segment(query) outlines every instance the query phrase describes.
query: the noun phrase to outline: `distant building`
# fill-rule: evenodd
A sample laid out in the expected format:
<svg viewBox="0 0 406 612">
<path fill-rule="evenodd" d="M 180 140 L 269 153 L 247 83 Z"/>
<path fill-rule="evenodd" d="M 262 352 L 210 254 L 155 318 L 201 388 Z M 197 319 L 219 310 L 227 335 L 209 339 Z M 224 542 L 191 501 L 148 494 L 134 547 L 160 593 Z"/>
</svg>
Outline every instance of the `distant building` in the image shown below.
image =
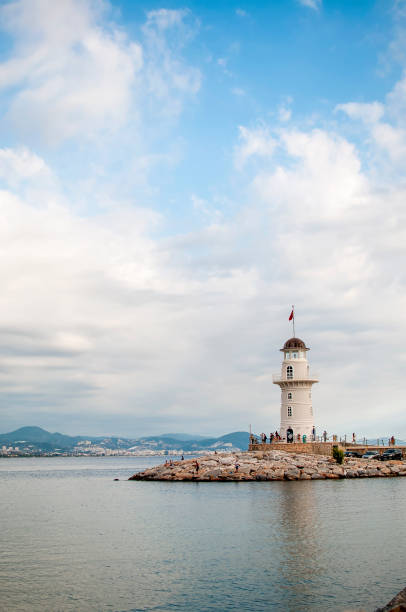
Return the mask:
<svg viewBox="0 0 406 612">
<path fill-rule="evenodd" d="M 294 337 L 286 341 L 282 349 L 283 357 L 281 373 L 273 376 L 273 383 L 278 385 L 281 390 L 281 404 L 280 435 L 287 440 L 293 436 L 294 441 L 298 441 L 298 435 L 302 441 L 305 435 L 308 442 L 313 439 L 314 426 L 315 422 L 312 401 L 312 385 L 318 382 L 317 378 L 311 375 L 307 358 L 307 351 L 310 350 L 301 339 Z"/>
</svg>

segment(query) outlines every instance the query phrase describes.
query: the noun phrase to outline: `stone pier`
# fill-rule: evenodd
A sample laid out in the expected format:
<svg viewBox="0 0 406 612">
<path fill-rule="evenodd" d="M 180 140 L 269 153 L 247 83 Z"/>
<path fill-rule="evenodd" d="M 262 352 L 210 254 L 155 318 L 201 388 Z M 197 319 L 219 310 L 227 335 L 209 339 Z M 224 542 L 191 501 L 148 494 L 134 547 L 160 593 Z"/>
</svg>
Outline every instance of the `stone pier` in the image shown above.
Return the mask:
<svg viewBox="0 0 406 612">
<path fill-rule="evenodd" d="M 219 453 L 181 461 L 172 461 L 146 469 L 142 472 L 133 475 L 129 480 L 195 481 L 202 482 L 215 481 L 219 482 L 244 481 L 310 480 L 385 477 L 401 477 L 406 476 L 406 462 L 392 460 L 383 462 L 369 459 L 346 458 L 342 465 L 337 464 L 332 457 L 325 456 L 326 448 L 323 453 L 316 454 L 289 452 L 274 449 L 263 452 Z M 293 443 L 284 446 L 292 447 Z"/>
<path fill-rule="evenodd" d="M 344 451 L 348 450 L 352 450 L 362 454 L 372 450 L 377 451 L 381 454 L 388 449 L 397 449 L 402 451 L 402 457 L 406 459 L 406 446 L 401 446 L 397 445 L 393 446 L 376 446 L 360 444 L 356 444 L 341 442 L 292 442 L 294 443 L 281 442 L 263 443 L 259 442 L 249 444 L 248 450 L 252 452 L 268 452 L 273 450 L 277 450 L 292 453 L 302 453 L 306 454 L 332 456 L 332 447 L 336 446 Z"/>
</svg>

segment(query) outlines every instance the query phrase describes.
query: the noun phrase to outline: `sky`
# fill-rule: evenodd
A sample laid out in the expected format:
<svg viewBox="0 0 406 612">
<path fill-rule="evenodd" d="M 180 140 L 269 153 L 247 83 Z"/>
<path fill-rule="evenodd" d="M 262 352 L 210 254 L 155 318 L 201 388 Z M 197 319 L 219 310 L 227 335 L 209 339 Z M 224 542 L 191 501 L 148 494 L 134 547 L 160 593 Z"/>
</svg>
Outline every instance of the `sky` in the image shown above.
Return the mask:
<svg viewBox="0 0 406 612">
<path fill-rule="evenodd" d="M 280 371 L 282 345 L 293 334 L 288 315 L 295 304 L 296 334 L 310 347 L 309 362 L 321 380 L 312 390 L 316 428 L 330 433 L 406 437 L 405 386 L 406 348 L 406 224 L 406 2 L 402 0 L 166 1 L 138 0 L 2 0 L 0 8 L 0 432 L 31 424 L 70 434 L 137 436 L 179 431 L 213 436 L 237 430 L 273 431 L 279 427 L 280 393 L 271 376 Z"/>
</svg>

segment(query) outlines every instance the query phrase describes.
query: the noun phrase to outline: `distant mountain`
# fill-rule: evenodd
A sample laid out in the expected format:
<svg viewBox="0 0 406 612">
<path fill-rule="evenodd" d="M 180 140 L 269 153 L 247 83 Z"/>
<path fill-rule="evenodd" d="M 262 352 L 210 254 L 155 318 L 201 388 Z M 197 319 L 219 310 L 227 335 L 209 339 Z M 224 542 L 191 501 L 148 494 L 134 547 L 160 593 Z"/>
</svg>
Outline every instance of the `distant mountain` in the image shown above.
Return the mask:
<svg viewBox="0 0 406 612">
<path fill-rule="evenodd" d="M 231 444 L 232 447 L 239 448 L 243 450 L 247 450 L 249 442 L 249 432 L 232 432 L 234 433 L 226 434 L 218 438 L 213 438 L 205 439 L 200 441 L 201 446 L 207 448 L 219 446 L 223 446 L 226 444 Z"/>
<path fill-rule="evenodd" d="M 168 438 L 176 440 L 184 441 L 195 440 L 201 440 L 206 439 L 209 437 L 207 436 L 195 435 L 191 434 L 181 433 L 166 433 L 168 434 L 163 434 L 157 437 L 161 438 Z M 150 436 L 151 439 L 156 437 L 158 436 Z"/>
<path fill-rule="evenodd" d="M 0 434 L 0 445 L 7 444 L 14 446 L 23 443 L 31 443 L 36 445 L 40 444 L 57 448 L 70 448 L 76 445 L 83 438 L 79 436 L 73 437 L 55 432 L 56 433 L 51 433 L 37 426 L 26 426 L 9 433 Z"/>
<path fill-rule="evenodd" d="M 166 434 L 158 436 L 151 436 L 135 439 L 112 437 L 70 436 L 56 432 L 51 433 L 39 427 L 33 426 L 27 426 L 8 433 L 0 434 L 0 446 L 8 446 L 31 447 L 39 450 L 50 451 L 57 449 L 69 451 L 79 444 L 87 440 L 101 448 L 120 449 L 146 450 L 150 451 L 175 450 L 198 452 L 205 450 L 248 450 L 249 432 L 235 432 L 215 438 L 211 438 L 187 434 Z"/>
<path fill-rule="evenodd" d="M 216 438 L 202 438 L 198 439 L 180 440 L 169 436 L 149 436 L 136 441 L 137 445 L 140 444 L 147 448 L 151 446 L 161 449 L 172 450 L 181 449 L 185 451 L 215 450 L 222 448 L 233 448 L 241 450 L 247 450 L 249 441 L 249 432 L 235 432 Z"/>
</svg>

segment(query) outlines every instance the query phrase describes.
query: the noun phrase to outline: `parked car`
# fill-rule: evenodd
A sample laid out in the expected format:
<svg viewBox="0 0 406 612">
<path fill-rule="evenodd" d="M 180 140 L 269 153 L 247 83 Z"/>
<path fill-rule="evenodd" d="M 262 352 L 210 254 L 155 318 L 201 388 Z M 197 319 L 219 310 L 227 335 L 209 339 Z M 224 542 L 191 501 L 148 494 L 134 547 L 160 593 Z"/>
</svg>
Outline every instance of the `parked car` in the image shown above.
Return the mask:
<svg viewBox="0 0 406 612">
<path fill-rule="evenodd" d="M 370 450 L 372 451 L 368 451 L 362 455 L 362 458 L 371 459 L 380 459 L 380 455 L 378 451 L 374 450 Z"/>
<path fill-rule="evenodd" d="M 345 452 L 345 457 L 350 457 L 361 458 L 362 456 L 362 454 L 357 451 L 352 450 L 348 450 L 346 451 Z"/>
<path fill-rule="evenodd" d="M 393 449 L 388 449 L 383 452 L 379 459 L 383 461 L 393 459 L 397 459 L 401 460 L 402 458 L 402 452 L 400 449 L 396 449 L 392 448 Z"/>
</svg>

